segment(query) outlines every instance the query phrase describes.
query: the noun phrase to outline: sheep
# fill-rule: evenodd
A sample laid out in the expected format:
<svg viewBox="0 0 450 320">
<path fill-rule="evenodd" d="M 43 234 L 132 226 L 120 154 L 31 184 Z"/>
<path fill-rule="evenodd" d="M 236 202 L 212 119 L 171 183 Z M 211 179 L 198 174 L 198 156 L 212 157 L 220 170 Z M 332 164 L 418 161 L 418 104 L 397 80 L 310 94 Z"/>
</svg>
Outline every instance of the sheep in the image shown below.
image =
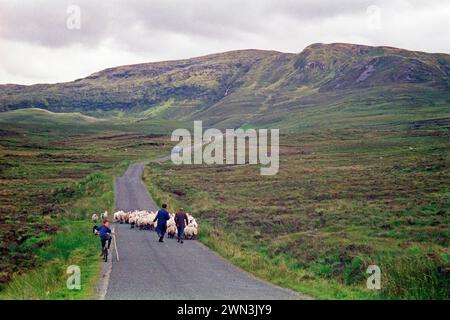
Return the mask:
<svg viewBox="0 0 450 320">
<path fill-rule="evenodd" d="M 174 238 L 177 232 L 177 227 L 175 225 L 171 225 L 167 227 L 167 230 L 168 238 Z"/>
<path fill-rule="evenodd" d="M 121 223 L 130 223 L 128 222 L 129 218 L 129 212 L 124 212 L 121 216 Z"/>
<path fill-rule="evenodd" d="M 128 212 L 120 211 L 117 218 L 118 218 L 118 221 L 122 224 L 124 223 L 128 223 L 129 218 L 129 214 Z"/>
<path fill-rule="evenodd" d="M 122 211 L 118 211 L 113 214 L 113 216 L 114 222 L 118 222 L 123 223 L 125 221 L 125 217 L 126 213 L 125 212 L 121 210 Z"/>
<path fill-rule="evenodd" d="M 96 221 L 97 223 L 99 218 L 98 215 L 94 213 L 91 218 L 92 222 L 96 223 Z"/>
<path fill-rule="evenodd" d="M 173 225 L 174 227 L 176 224 L 174 218 L 175 217 L 171 217 L 167 222 L 167 225 L 168 227 Z"/>
<path fill-rule="evenodd" d="M 145 218 L 143 216 L 139 215 L 137 216 L 136 225 L 138 228 L 138 229 L 142 230 L 144 228 L 145 222 Z"/>
<path fill-rule="evenodd" d="M 186 239 L 196 239 L 196 238 L 198 234 L 198 229 L 196 227 L 188 225 L 184 230 L 184 235 Z"/>
<path fill-rule="evenodd" d="M 198 228 L 198 225 L 195 218 L 191 215 L 188 213 L 187 212 L 188 222 L 188 226 L 192 226 L 193 227 Z"/>
<path fill-rule="evenodd" d="M 143 227 L 143 222 L 142 218 L 144 214 L 143 212 L 135 210 L 136 211 L 126 213 L 126 223 L 129 223 L 131 227 L 131 229 L 134 229 L 136 225 L 137 228 L 135 229 L 139 229 L 142 225 Z"/>
<path fill-rule="evenodd" d="M 100 216 L 102 220 L 106 220 L 108 217 L 108 211 L 105 211 L 105 212 L 100 215 L 102 216 Z"/>
<path fill-rule="evenodd" d="M 195 219 L 194 219 L 190 221 L 188 225 L 188 226 L 192 226 L 193 227 L 198 228 L 198 225 Z"/>
<path fill-rule="evenodd" d="M 154 214 L 147 211 L 134 211 L 131 215 L 131 216 L 135 222 L 136 226 L 141 230 L 145 229 L 146 230 L 150 230 L 152 229 L 154 225 L 153 220 L 155 216 Z"/>
<path fill-rule="evenodd" d="M 195 220 L 196 219 L 191 219 L 185 229 L 185 237 L 188 239 L 195 239 L 198 233 L 198 225 Z M 187 228 L 187 232 L 186 230 Z"/>
<path fill-rule="evenodd" d="M 156 217 L 156 213 L 152 212 L 149 213 L 150 226 L 150 230 L 155 230 L 157 225 L 157 222 L 154 222 L 154 220 Z"/>
<path fill-rule="evenodd" d="M 130 224 L 130 229 L 141 230 L 153 230 L 157 228 L 157 221 L 153 221 L 156 217 L 157 213 L 152 211 L 140 210 L 126 212 L 121 210 L 114 213 L 113 216 L 114 222 Z M 187 239 L 195 239 L 198 235 L 198 224 L 193 216 L 187 213 L 188 223 L 184 231 L 184 237 Z M 169 238 L 174 238 L 177 233 L 177 227 L 174 218 L 176 214 L 170 213 L 170 218 L 167 222 L 167 233 Z M 100 215 L 102 220 L 107 219 L 108 215 L 108 211 L 106 211 Z M 97 221 L 100 216 L 96 214 L 92 214 L 92 221 Z"/>
<path fill-rule="evenodd" d="M 134 229 L 136 223 L 137 217 L 133 215 L 130 215 L 129 219 L 128 220 L 129 225 L 130 223 L 130 228 L 133 229 Z"/>
</svg>

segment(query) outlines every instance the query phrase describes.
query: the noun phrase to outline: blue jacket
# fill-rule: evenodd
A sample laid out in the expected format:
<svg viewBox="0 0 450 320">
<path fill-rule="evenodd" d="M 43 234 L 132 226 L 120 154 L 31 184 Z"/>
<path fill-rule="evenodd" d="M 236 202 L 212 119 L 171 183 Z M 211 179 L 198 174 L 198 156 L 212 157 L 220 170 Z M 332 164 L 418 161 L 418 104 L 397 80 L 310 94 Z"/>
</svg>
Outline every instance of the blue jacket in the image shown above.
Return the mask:
<svg viewBox="0 0 450 320">
<path fill-rule="evenodd" d="M 162 226 L 167 224 L 167 222 L 170 218 L 170 216 L 168 212 L 164 209 L 160 209 L 157 214 L 155 219 L 153 220 L 156 221 L 157 219 L 158 225 L 158 226 Z"/>
<path fill-rule="evenodd" d="M 112 232 L 110 228 L 105 226 L 106 225 L 103 225 L 99 227 L 98 226 L 97 230 L 99 233 L 100 239 L 104 239 L 109 240 L 111 237 L 111 232 Z"/>
</svg>

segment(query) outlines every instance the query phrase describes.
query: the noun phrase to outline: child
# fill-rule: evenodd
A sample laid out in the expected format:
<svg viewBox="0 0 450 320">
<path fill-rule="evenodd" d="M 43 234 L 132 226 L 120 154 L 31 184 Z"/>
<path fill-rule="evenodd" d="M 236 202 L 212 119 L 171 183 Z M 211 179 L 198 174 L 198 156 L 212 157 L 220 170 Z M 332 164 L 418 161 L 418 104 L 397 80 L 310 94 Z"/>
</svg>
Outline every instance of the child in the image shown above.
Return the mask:
<svg viewBox="0 0 450 320">
<path fill-rule="evenodd" d="M 109 227 L 109 221 L 105 219 L 104 221 L 103 219 L 103 225 L 97 228 L 96 231 L 99 233 L 101 245 L 102 254 L 103 253 L 103 249 L 108 243 L 107 249 L 109 249 L 111 244 L 112 236 L 111 238 L 112 231 Z"/>
</svg>

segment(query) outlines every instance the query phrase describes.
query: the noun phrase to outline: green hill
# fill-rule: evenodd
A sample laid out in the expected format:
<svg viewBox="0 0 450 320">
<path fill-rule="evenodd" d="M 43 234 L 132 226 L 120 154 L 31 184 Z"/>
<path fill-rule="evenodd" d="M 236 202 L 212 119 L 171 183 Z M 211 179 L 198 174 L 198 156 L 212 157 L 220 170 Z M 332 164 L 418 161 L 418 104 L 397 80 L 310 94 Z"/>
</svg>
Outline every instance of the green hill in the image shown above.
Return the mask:
<svg viewBox="0 0 450 320">
<path fill-rule="evenodd" d="M 184 60 L 149 63 L 110 68 L 72 82 L 26 86 L 8 84 L 0 86 L 0 111 L 33 107 L 59 112 L 79 112 L 94 114 L 124 111 L 146 118 L 155 118 L 184 120 L 203 119 L 210 125 L 224 127 L 274 125 L 295 129 L 321 124 L 339 126 L 344 115 L 346 125 L 379 124 L 390 122 L 411 125 L 418 118 L 428 120 L 430 111 L 435 119 L 444 117 L 450 100 L 450 55 L 417 52 L 388 47 L 376 47 L 348 44 L 313 44 L 298 54 L 256 50 L 243 50 L 222 53 Z"/>
</svg>

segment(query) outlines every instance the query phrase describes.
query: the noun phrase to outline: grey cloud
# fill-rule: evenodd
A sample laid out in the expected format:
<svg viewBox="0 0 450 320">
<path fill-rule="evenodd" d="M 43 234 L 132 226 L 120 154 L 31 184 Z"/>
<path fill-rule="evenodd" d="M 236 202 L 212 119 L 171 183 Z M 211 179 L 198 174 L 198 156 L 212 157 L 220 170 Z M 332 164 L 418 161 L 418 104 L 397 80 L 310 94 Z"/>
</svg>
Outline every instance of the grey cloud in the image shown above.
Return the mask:
<svg viewBox="0 0 450 320">
<path fill-rule="evenodd" d="M 355 14 L 355 13 L 359 14 L 364 13 L 365 9 L 370 5 L 375 5 L 381 1 L 374 0 L 339 0 L 341 1 L 330 0 L 321 1 L 307 0 L 301 1 L 291 0 L 281 1 L 278 5 L 268 8 L 273 12 L 277 12 L 280 14 L 306 20 L 315 20 L 333 17 L 338 15 Z"/>
<path fill-rule="evenodd" d="M 0 51 L 9 49 L 7 59 L 0 60 L 0 83 L 6 82 L 12 66 L 18 79 L 26 78 L 30 71 L 36 76 L 47 71 L 41 65 L 64 64 L 68 56 L 78 61 L 71 69 L 65 67 L 65 80 L 83 76 L 82 72 L 94 72 L 106 66 L 101 61 L 124 64 L 167 59 L 182 58 L 221 51 L 248 48 L 270 49 L 282 51 L 299 52 L 307 45 L 316 42 L 357 42 L 366 44 L 387 45 L 430 51 L 450 51 L 450 40 L 445 15 L 450 14 L 450 1 L 436 0 L 186 0 L 0 0 Z M 383 28 L 379 31 L 368 30 L 365 24 L 366 8 L 371 5 L 379 6 L 383 11 Z M 66 29 L 67 7 L 72 4 L 80 5 L 82 23 L 81 30 L 70 30 Z M 23 54 L 15 56 L 14 51 L 28 50 L 29 61 L 23 61 Z M 49 79 L 55 75 L 49 72 L 42 78 Z"/>
<path fill-rule="evenodd" d="M 3 0 L 0 4 L 0 37 L 12 40 L 29 42 L 51 47 L 67 46 L 76 43 L 80 43 L 86 46 L 95 46 L 104 39 L 114 39 L 126 48 L 134 47 L 146 48 L 146 37 L 152 38 L 155 33 L 175 34 L 214 39 L 243 39 L 248 36 L 270 32 L 266 26 L 280 19 L 291 20 L 299 24 L 307 22 L 320 24 L 322 20 L 340 15 L 363 14 L 369 5 L 390 6 L 388 4 L 399 0 L 319 0 L 232 0 L 222 1 L 200 0 L 193 1 L 185 0 L 157 0 L 149 1 L 129 0 L 103 1 L 81 0 L 49 0 L 25 1 Z M 71 4 L 80 5 L 82 17 L 82 29 L 77 31 L 69 30 L 65 27 L 67 17 L 66 8 Z M 416 0 L 407 1 L 415 6 L 421 6 L 432 1 Z M 133 32 L 140 33 L 137 40 Z"/>
<path fill-rule="evenodd" d="M 77 31 L 67 29 L 66 25 L 66 21 L 69 16 L 66 11 L 69 5 L 74 3 L 70 1 L 49 1 L 42 0 L 38 1 L 3 1 L 0 5 L 0 37 L 8 39 L 33 43 L 45 46 L 54 47 L 63 46 L 74 43 L 82 43 L 88 45 L 95 45 L 97 41 L 103 37 L 107 36 L 108 31 L 109 11 L 103 9 L 103 5 L 93 6 L 92 2 L 86 1 L 81 2 L 79 6 L 83 8 L 81 14 L 82 22 L 82 26 L 81 30 Z"/>
<path fill-rule="evenodd" d="M 258 6 L 255 1 L 244 3 L 234 0 L 225 2 L 207 1 L 203 0 L 194 2 L 184 1 L 104 1 L 99 2 L 89 1 L 58 1 L 54 0 L 26 2 L 3 1 L 0 5 L 0 37 L 12 40 L 25 41 L 52 47 L 63 46 L 75 43 L 82 43 L 87 46 L 96 44 L 104 38 L 115 38 L 119 41 L 127 41 L 127 32 L 136 27 L 142 27 L 147 34 L 158 32 L 170 32 L 207 37 L 222 37 L 231 38 L 250 32 L 256 32 L 261 29 L 263 22 L 258 19 Z M 71 4 L 77 4 L 81 7 L 82 29 L 75 31 L 66 29 L 67 7 Z"/>
<path fill-rule="evenodd" d="M 243 37 L 246 35 L 266 32 L 266 25 L 281 15 L 288 19 L 318 20 L 340 14 L 360 12 L 369 5 L 381 1 L 365 0 L 322 1 L 312 0 L 246 0 L 232 0 L 222 1 L 200 0 L 193 1 L 183 0 L 164 0 L 142 1 L 135 0 L 103 1 L 81 0 L 76 1 L 64 0 L 13 1 L 5 0 L 0 3 L 0 36 L 5 38 L 31 42 L 51 47 L 64 46 L 75 43 L 81 43 L 87 46 L 95 45 L 104 38 L 114 38 L 125 43 L 134 38 L 126 33 L 136 27 L 142 28 L 144 33 L 171 32 L 199 37 L 220 37 L 226 39 Z M 67 18 L 66 9 L 69 4 L 76 4 L 80 6 L 82 15 L 82 29 L 75 32 L 67 29 L 64 24 Z"/>
</svg>

